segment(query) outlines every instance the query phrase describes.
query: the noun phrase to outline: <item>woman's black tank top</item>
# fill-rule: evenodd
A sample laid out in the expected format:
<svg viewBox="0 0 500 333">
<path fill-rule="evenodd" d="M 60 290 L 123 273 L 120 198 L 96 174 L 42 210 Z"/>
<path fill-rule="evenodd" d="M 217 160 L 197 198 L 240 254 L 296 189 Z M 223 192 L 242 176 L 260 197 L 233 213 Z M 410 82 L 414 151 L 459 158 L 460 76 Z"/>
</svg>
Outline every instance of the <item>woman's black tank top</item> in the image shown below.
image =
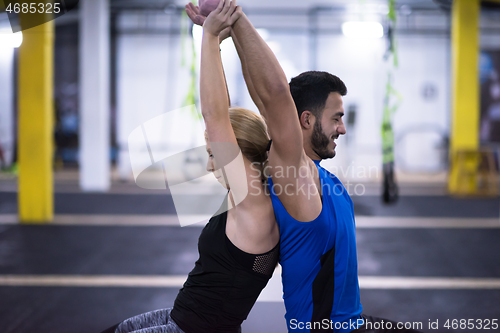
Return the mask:
<svg viewBox="0 0 500 333">
<path fill-rule="evenodd" d="M 219 215 L 212 217 L 201 233 L 198 245 L 199 257 L 177 297 L 175 301 L 171 316 L 180 328 L 187 333 L 237 333 L 243 320 L 245 320 L 261 291 L 265 287 L 273 272 L 279 258 L 279 243 L 272 250 L 264 254 L 256 255 L 243 252 L 230 242 L 225 233 L 227 218 L 227 211 Z"/>
</svg>

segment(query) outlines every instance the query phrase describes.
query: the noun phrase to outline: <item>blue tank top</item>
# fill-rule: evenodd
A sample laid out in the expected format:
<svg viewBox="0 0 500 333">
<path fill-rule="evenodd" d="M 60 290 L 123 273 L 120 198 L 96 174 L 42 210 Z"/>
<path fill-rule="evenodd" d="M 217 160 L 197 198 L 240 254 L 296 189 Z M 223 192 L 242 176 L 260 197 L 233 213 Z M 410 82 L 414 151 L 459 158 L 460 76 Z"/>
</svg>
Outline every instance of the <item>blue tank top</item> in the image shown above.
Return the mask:
<svg viewBox="0 0 500 333">
<path fill-rule="evenodd" d="M 268 181 L 273 205 L 280 232 L 280 263 L 282 267 L 282 282 L 286 312 L 285 317 L 289 332 L 349 332 L 356 328 L 347 324 L 358 323 L 362 309 L 360 301 L 357 268 L 357 259 L 353 203 L 348 193 L 338 178 L 320 166 L 318 161 L 314 161 L 317 167 L 322 188 L 322 210 L 319 216 L 311 222 L 300 222 L 290 216 L 276 194 L 280 194 L 280 186 L 274 187 L 271 177 Z"/>
</svg>

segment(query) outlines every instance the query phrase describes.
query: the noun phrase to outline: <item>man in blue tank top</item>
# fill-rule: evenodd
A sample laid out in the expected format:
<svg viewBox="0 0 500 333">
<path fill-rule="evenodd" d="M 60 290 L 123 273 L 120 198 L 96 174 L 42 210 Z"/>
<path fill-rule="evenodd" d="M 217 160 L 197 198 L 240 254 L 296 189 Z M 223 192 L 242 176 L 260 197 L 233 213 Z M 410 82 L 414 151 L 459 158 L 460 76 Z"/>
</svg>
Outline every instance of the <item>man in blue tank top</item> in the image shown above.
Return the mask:
<svg viewBox="0 0 500 333">
<path fill-rule="evenodd" d="M 347 92 L 346 85 L 337 77 L 325 72 L 306 72 L 293 79 L 289 85 L 285 75 L 272 51 L 243 13 L 230 32 L 242 64 L 243 73 L 251 96 L 266 121 L 272 142 L 268 157 L 269 187 L 275 213 L 280 230 L 280 258 L 287 323 L 289 332 L 379 332 L 383 330 L 371 330 L 369 324 L 377 321 L 379 329 L 384 327 L 377 318 L 362 316 L 358 280 L 354 214 L 352 200 L 338 178 L 320 166 L 320 160 L 335 157 L 335 140 L 346 133 L 343 117 L 344 113 L 342 98 Z"/>
<path fill-rule="evenodd" d="M 344 113 L 342 98 L 347 92 L 345 85 L 339 78 L 325 72 L 307 72 L 293 79 L 289 87 L 286 77 L 273 53 L 252 26 L 244 14 L 233 26 L 232 36 L 241 59 L 245 78 L 251 94 L 267 123 L 272 143 L 269 153 L 269 186 L 276 216 L 280 230 L 280 257 L 287 325 L 290 332 L 350 332 L 363 324 L 358 282 L 354 215 L 352 202 L 344 187 L 338 179 L 319 165 L 320 160 L 335 157 L 335 140 L 347 132 L 342 119 Z"/>
</svg>

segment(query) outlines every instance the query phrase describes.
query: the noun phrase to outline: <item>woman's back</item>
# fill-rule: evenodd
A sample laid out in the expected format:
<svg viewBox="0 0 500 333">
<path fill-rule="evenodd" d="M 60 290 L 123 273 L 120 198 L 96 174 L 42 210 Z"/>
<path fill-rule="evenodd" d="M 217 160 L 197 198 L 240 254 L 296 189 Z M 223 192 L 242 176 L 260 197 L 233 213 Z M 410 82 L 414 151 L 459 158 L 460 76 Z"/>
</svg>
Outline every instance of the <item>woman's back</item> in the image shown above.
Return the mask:
<svg viewBox="0 0 500 333">
<path fill-rule="evenodd" d="M 241 323 L 245 320 L 257 298 L 271 276 L 279 258 L 279 233 L 270 197 L 266 195 L 263 181 L 262 168 L 267 158 L 267 148 L 269 140 L 266 127 L 261 117 L 251 111 L 243 109 L 230 109 L 219 50 L 219 28 L 225 28 L 241 14 L 236 11 L 235 2 L 225 1 L 220 3 L 216 13 L 211 14 L 204 25 L 200 79 L 200 99 L 205 122 L 208 159 L 207 168 L 229 192 L 224 204 L 224 209 L 210 220 L 201 233 L 198 246 L 199 258 L 175 301 L 173 309 L 163 309 L 130 318 L 107 331 L 118 333 L 127 332 L 166 332 L 205 333 L 209 332 L 228 333 L 239 333 Z M 232 13 L 229 21 L 218 24 L 227 19 L 226 13 Z"/>
<path fill-rule="evenodd" d="M 273 272 L 279 258 L 279 245 L 277 244 L 270 251 L 260 254 L 250 254 L 241 250 L 230 241 L 225 232 L 227 219 L 227 211 L 217 216 L 213 217 L 203 230 L 200 236 L 198 246 L 200 256 L 183 287 L 177 296 L 171 316 L 181 329 L 189 333 L 208 332 L 236 333 L 247 316 L 261 291 L 267 283 Z"/>
</svg>

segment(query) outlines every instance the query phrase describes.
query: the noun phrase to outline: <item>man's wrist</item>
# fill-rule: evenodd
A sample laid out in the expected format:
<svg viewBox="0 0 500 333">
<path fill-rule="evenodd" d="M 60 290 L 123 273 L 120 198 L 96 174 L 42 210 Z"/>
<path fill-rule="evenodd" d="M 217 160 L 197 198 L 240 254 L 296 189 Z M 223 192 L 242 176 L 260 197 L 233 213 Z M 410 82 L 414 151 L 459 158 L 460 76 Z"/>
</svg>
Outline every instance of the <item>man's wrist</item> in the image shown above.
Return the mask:
<svg viewBox="0 0 500 333">
<path fill-rule="evenodd" d="M 243 11 L 240 16 L 238 18 L 233 24 L 231 27 L 231 32 L 233 32 L 235 27 L 240 26 L 241 22 L 248 19 L 246 16 L 246 15 Z"/>
<path fill-rule="evenodd" d="M 221 33 L 219 35 L 219 43 L 221 43 L 226 39 L 230 37 L 231 37 L 231 27 L 229 27 L 221 31 Z"/>
</svg>

